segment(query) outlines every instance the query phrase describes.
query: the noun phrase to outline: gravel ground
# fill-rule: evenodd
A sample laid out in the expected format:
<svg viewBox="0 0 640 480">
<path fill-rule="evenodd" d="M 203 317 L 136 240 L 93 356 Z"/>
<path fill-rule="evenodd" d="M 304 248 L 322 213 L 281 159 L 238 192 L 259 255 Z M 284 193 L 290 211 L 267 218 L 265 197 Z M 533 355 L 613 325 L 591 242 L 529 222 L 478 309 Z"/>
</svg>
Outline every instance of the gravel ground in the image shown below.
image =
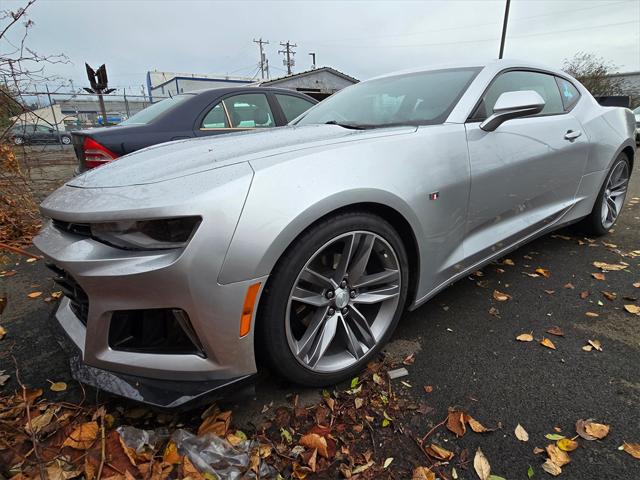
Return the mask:
<svg viewBox="0 0 640 480">
<path fill-rule="evenodd" d="M 591 243 L 583 240 L 572 230 L 564 230 L 541 238 L 509 255 L 515 266 L 493 264 L 484 268 L 484 276 L 460 280 L 418 310 L 406 313 L 386 352 L 397 360 L 415 352 L 415 363 L 409 366 L 408 387 L 395 380 L 397 391 L 427 403 L 434 411 L 421 417 L 411 428 L 424 433 L 446 416 L 448 406 L 463 408 L 486 426 L 500 427 L 497 431 L 482 435 L 469 432 L 460 440 L 442 428 L 432 435 L 433 440 L 458 453 L 464 448 L 472 453 L 480 446 L 497 474 L 509 479 L 525 479 L 530 464 L 537 478 L 547 476 L 540 467 L 544 459 L 533 453 L 534 446 L 543 447 L 550 443 L 544 436 L 558 428 L 565 434 L 573 437 L 575 420 L 593 418 L 612 427 L 604 441 L 582 442 L 559 478 L 578 479 L 640 479 L 640 461 L 617 449 L 624 441 L 640 443 L 640 318 L 623 311 L 623 304 L 640 304 L 622 297 L 640 298 L 640 290 L 631 284 L 640 281 L 640 258 L 622 257 L 616 250 L 626 252 L 640 249 L 640 203 L 629 205 L 631 198 L 640 196 L 640 175 L 636 164 L 625 209 L 612 234 Z M 0 394 L 16 389 L 13 357 L 19 366 L 22 381 L 31 386 L 47 386 L 47 380 L 70 382 L 70 391 L 58 394 L 48 392 L 50 398 L 78 399 L 83 391 L 71 380 L 66 358 L 50 333 L 54 303 L 43 301 L 55 289 L 41 260 L 27 264 L 24 257 L 5 256 L 0 270 L 17 270 L 16 275 L 0 278 L 0 296 L 4 291 L 9 301 L 0 323 L 9 332 L 0 345 L 0 369 L 12 374 Z M 262 371 L 254 388 L 222 401 L 234 411 L 235 423 L 241 426 L 257 422 L 264 407 L 287 404 L 286 395 L 298 392 L 302 403 L 319 399 L 317 390 L 296 388 Z M 605 273 L 605 280 L 595 280 L 593 261 L 630 263 L 626 271 Z M 537 342 L 516 342 L 515 336 L 531 330 L 538 341 L 544 335 L 555 343 L 557 350 L 546 349 Z M 380 445 L 384 454 L 400 458 L 415 458 L 416 452 L 399 451 L 395 444 Z M 519 442 L 512 433 L 519 422 L 530 434 L 529 442 Z M 497 302 L 491 298 L 494 288 L 513 296 L 509 302 Z M 600 340 L 603 350 L 587 352 L 581 349 L 590 340 Z M 540 266 L 550 271 L 550 278 L 526 276 Z M 476 478 L 470 463 L 468 470 L 457 468 L 460 479 Z M 546 334 L 544 330 L 556 325 L 566 334 L 563 338 Z M 615 301 L 606 300 L 601 291 L 617 293 Z M 43 296 L 30 300 L 28 293 L 42 290 Z M 490 307 L 499 309 L 499 316 L 489 314 Z M 433 386 L 432 393 L 424 393 L 425 385 Z M 583 291 L 591 292 L 586 299 L 579 296 Z M 88 389 L 85 394 L 92 399 L 95 392 Z M 598 313 L 598 317 L 587 317 L 586 312 Z M 563 287 L 570 282 L 575 289 Z"/>
</svg>

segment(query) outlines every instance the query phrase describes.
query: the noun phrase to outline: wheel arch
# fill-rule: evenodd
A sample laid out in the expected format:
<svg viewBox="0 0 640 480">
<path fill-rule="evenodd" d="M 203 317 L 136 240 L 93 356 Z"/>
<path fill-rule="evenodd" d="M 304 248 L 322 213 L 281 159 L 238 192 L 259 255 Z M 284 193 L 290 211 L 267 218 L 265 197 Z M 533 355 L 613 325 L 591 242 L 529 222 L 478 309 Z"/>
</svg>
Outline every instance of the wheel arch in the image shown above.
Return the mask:
<svg viewBox="0 0 640 480">
<path fill-rule="evenodd" d="M 308 230 L 317 224 L 333 216 L 349 212 L 359 212 L 373 214 L 387 221 L 398 233 L 405 248 L 410 266 L 409 271 L 409 285 L 408 300 L 411 304 L 415 298 L 415 294 L 420 276 L 420 254 L 418 241 L 414 229 L 405 216 L 396 209 L 388 205 L 372 201 L 367 201 L 348 204 L 334 209 L 323 215 L 310 223 L 295 236 L 281 252 L 271 271 L 275 270 L 281 260 L 296 241 Z"/>
</svg>

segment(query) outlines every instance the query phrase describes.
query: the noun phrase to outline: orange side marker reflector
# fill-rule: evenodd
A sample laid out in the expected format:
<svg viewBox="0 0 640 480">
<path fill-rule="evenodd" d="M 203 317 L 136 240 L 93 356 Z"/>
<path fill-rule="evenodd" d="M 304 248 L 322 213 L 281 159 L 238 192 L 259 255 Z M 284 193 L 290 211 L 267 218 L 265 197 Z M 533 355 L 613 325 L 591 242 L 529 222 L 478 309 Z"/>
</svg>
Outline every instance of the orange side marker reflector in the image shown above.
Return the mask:
<svg viewBox="0 0 640 480">
<path fill-rule="evenodd" d="M 257 296 L 260 289 L 261 283 L 259 282 L 249 286 L 245 299 L 241 318 L 240 327 L 240 338 L 246 335 L 250 332 L 251 326 L 251 321 L 253 314 L 254 309 Z"/>
</svg>

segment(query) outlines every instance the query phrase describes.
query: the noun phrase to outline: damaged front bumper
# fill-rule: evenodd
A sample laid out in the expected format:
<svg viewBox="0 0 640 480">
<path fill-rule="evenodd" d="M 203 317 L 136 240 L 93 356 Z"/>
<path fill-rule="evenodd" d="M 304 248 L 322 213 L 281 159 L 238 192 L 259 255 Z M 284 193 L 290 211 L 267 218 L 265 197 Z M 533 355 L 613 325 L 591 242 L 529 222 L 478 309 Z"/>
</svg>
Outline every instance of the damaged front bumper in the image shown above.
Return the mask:
<svg viewBox="0 0 640 480">
<path fill-rule="evenodd" d="M 181 408 L 194 407 L 217 396 L 222 396 L 246 387 L 252 387 L 255 374 L 217 380 L 191 381 L 163 380 L 112 372 L 87 365 L 82 360 L 82 352 L 70 336 L 71 332 L 64 329 L 64 318 L 73 315 L 69 307 L 69 298 L 63 298 L 59 308 L 55 314 L 54 329 L 56 340 L 69 359 L 70 368 L 73 378 L 82 383 L 112 394 L 160 408 Z"/>
</svg>

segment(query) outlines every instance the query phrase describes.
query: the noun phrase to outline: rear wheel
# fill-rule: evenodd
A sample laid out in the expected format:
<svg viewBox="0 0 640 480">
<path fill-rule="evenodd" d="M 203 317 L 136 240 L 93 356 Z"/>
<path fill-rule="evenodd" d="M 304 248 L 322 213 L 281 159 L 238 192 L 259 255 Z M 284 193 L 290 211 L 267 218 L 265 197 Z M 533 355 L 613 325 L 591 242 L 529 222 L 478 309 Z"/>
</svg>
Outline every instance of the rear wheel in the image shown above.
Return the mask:
<svg viewBox="0 0 640 480">
<path fill-rule="evenodd" d="M 71 142 L 71 138 L 67 136 L 62 136 L 61 139 L 62 144 L 67 145 L 69 145 Z"/>
<path fill-rule="evenodd" d="M 628 157 L 622 152 L 614 163 L 599 193 L 598 197 L 591 213 L 582 221 L 580 226 L 585 230 L 587 234 L 598 236 L 604 235 L 612 228 L 619 216 L 625 201 L 630 175 L 630 163 Z"/>
<path fill-rule="evenodd" d="M 316 386 L 335 383 L 349 377 L 364 367 L 389 338 L 398 322 L 406 300 L 408 285 L 408 265 L 406 253 L 400 237 L 388 222 L 370 213 L 344 213 L 317 224 L 299 238 L 280 261 L 267 288 L 260 314 L 258 337 L 274 367 L 283 376 L 297 383 Z"/>
<path fill-rule="evenodd" d="M 16 145 L 22 145 L 26 142 L 24 142 L 24 138 L 20 136 L 14 136 L 13 139 L 13 143 Z"/>
</svg>

